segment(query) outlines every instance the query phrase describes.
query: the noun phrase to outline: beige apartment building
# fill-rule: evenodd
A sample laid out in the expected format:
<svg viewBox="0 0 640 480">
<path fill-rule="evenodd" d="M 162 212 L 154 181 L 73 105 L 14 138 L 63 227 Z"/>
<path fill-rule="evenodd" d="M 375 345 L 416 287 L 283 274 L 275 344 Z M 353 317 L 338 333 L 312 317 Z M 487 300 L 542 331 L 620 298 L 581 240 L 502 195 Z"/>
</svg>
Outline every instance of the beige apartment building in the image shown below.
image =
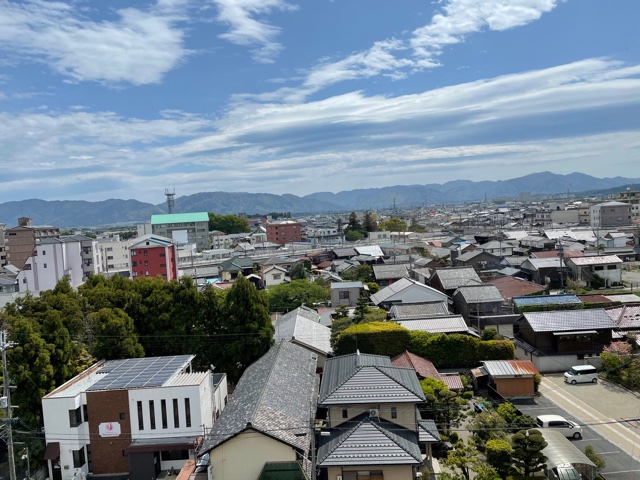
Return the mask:
<svg viewBox="0 0 640 480">
<path fill-rule="evenodd" d="M 30 218 L 22 217 L 18 219 L 18 226 L 6 230 L 5 235 L 6 263 L 13 265 L 18 268 L 22 269 L 36 246 L 37 241 L 45 238 L 60 238 L 60 231 L 58 227 L 48 226 L 33 226 Z"/>
</svg>

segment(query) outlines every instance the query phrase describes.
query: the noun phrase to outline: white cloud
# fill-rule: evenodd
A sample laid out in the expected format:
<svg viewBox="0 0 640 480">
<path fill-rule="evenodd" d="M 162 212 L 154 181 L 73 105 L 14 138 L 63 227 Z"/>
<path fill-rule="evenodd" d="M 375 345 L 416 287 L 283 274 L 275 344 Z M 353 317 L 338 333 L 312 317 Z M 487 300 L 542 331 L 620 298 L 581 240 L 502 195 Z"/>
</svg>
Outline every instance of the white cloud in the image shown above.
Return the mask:
<svg viewBox="0 0 640 480">
<path fill-rule="evenodd" d="M 257 19 L 255 17 L 268 14 L 275 10 L 292 11 L 298 8 L 294 5 L 290 4 L 283 0 L 212 0 L 218 8 L 218 21 L 230 26 L 229 31 L 219 37 L 238 45 L 253 47 L 252 54 L 255 60 L 262 63 L 272 63 L 284 47 L 274 39 L 281 33 L 279 28 Z"/>
<path fill-rule="evenodd" d="M 27 58 L 47 63 L 58 73 L 75 81 L 95 81 L 109 83 L 125 82 L 140 85 L 160 82 L 165 74 L 177 66 L 189 53 L 183 46 L 184 33 L 175 25 L 179 20 L 174 8 L 179 1 L 162 0 L 158 6 L 148 11 L 131 8 L 117 10 L 117 20 L 96 21 L 86 18 L 69 3 L 39 0 L 28 0 L 22 3 L 0 0 L 0 50 L 17 58 Z"/>
<path fill-rule="evenodd" d="M 14 192 L 54 185 L 71 190 L 73 185 L 96 185 L 96 190 L 83 195 L 87 198 L 104 198 L 105 193 L 97 189 L 101 182 L 122 185 L 108 196 L 158 199 L 158 185 L 171 185 L 183 193 L 224 189 L 229 191 L 288 192 L 297 194 L 353 188 L 353 178 L 366 177 L 368 186 L 440 182 L 458 178 L 462 167 L 467 178 L 485 179 L 497 176 L 507 178 L 545 169 L 566 173 L 581 171 L 598 176 L 632 176 L 640 144 L 640 121 L 631 112 L 618 123 L 618 118 L 640 107 L 640 66 L 601 59 L 590 59 L 552 68 L 502 76 L 396 97 L 370 96 L 355 92 L 305 104 L 238 104 L 222 118 L 216 119 L 165 109 L 153 120 L 125 118 L 109 112 L 74 111 L 62 112 L 51 110 L 18 114 L 0 113 L 0 140 L 1 202 Z M 332 180 L 327 185 L 317 172 Z"/>
<path fill-rule="evenodd" d="M 524 25 L 536 20 L 556 7 L 556 0 L 449 0 L 442 8 L 442 12 L 434 14 L 428 24 L 413 31 L 408 39 L 390 38 L 376 42 L 367 50 L 354 53 L 340 60 L 323 62 L 311 69 L 303 83 L 298 87 L 285 87 L 273 92 L 235 97 L 267 102 L 272 101 L 301 102 L 309 96 L 328 86 L 344 81 L 375 77 L 381 75 L 396 79 L 401 79 L 412 73 L 441 65 L 438 59 L 446 46 L 463 42 L 466 35 L 479 32 L 485 29 L 500 31 Z"/>
</svg>

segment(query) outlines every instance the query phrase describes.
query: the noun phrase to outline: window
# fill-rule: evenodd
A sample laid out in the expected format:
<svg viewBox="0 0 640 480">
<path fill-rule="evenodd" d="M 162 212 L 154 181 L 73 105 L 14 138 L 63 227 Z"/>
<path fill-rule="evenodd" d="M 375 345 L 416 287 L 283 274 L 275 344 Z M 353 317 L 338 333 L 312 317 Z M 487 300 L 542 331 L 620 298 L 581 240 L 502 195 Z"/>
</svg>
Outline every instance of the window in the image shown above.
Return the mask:
<svg viewBox="0 0 640 480">
<path fill-rule="evenodd" d="M 78 409 L 73 410 L 69 410 L 69 416 L 70 426 L 72 427 L 76 427 L 83 423 L 82 422 L 81 407 L 76 408 Z"/>
<path fill-rule="evenodd" d="M 161 451 L 161 457 L 162 461 L 183 460 L 189 460 L 189 450 L 175 450 L 173 451 Z"/>
<path fill-rule="evenodd" d="M 79 468 L 83 466 L 86 462 L 85 456 L 85 452 L 84 447 L 83 447 L 78 450 L 76 450 L 72 451 L 73 455 L 73 467 L 75 468 Z"/>
<path fill-rule="evenodd" d="M 142 407 L 142 401 L 137 401 L 138 426 L 139 430 L 144 430 L 143 405 Z"/>
<path fill-rule="evenodd" d="M 86 404 L 82 406 L 83 416 L 83 418 L 85 422 L 88 421 L 88 408 Z"/>
<path fill-rule="evenodd" d="M 149 271 L 145 271 L 145 275 L 148 276 L 149 276 Z"/>
<path fill-rule="evenodd" d="M 165 263 L 161 263 L 160 266 L 161 267 L 166 267 L 166 264 Z"/>
<path fill-rule="evenodd" d="M 161 409 L 162 423 L 162 427 L 163 429 L 167 429 L 167 423 L 168 425 L 167 418 L 167 411 L 166 400 L 162 399 L 164 400 L 161 400 Z"/>
<path fill-rule="evenodd" d="M 125 420 L 126 418 L 126 414 L 124 412 L 120 412 L 119 415 L 120 420 Z"/>
<path fill-rule="evenodd" d="M 344 408 L 346 409 L 342 409 L 342 418 L 348 418 L 348 409 Z"/>
<path fill-rule="evenodd" d="M 173 408 L 174 426 L 175 428 L 179 428 L 179 418 L 178 401 L 177 399 L 173 399 Z"/>
<path fill-rule="evenodd" d="M 165 253 L 161 253 L 160 256 L 160 257 L 164 257 L 167 255 Z"/>
<path fill-rule="evenodd" d="M 150 421 L 150 428 L 152 429 L 156 429 L 155 409 L 154 400 L 149 400 Z"/>
<path fill-rule="evenodd" d="M 42 250 L 42 254 L 43 256 L 46 255 L 46 250 Z"/>
<path fill-rule="evenodd" d="M 148 251 L 145 249 L 143 252 L 144 256 L 147 256 L 148 255 Z"/>
<path fill-rule="evenodd" d="M 47 264 L 45 262 L 43 265 L 44 268 L 47 268 Z"/>
<path fill-rule="evenodd" d="M 351 292 L 347 291 L 339 291 L 339 299 L 342 300 L 349 300 L 350 296 L 349 293 Z"/>
<path fill-rule="evenodd" d="M 136 256 L 136 251 L 134 250 L 131 251 L 131 256 Z"/>
<path fill-rule="evenodd" d="M 184 401 L 185 405 L 186 427 L 191 427 L 191 420 L 190 403 L 190 399 L 186 397 Z"/>
<path fill-rule="evenodd" d="M 136 267 L 137 265 L 137 261 L 133 261 L 132 264 L 133 267 Z"/>
<path fill-rule="evenodd" d="M 615 270 L 617 269 L 617 265 L 608 265 L 607 268 L 609 270 Z"/>
<path fill-rule="evenodd" d="M 281 278 L 281 274 L 273 274 L 273 279 L 276 280 L 280 280 Z"/>
<path fill-rule="evenodd" d="M 144 266 L 148 266 L 149 265 L 148 260 L 145 260 L 144 262 Z"/>
<path fill-rule="evenodd" d="M 391 407 L 391 417 L 392 419 L 396 419 L 397 417 L 397 408 L 395 407 Z"/>
</svg>

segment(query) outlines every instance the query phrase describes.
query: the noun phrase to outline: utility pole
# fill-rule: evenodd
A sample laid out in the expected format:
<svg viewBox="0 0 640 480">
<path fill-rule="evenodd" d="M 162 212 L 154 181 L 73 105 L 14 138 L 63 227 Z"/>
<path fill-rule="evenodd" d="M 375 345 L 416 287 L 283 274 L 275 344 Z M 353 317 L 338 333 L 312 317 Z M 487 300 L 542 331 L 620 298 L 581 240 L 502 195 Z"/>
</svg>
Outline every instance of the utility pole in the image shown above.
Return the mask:
<svg viewBox="0 0 640 480">
<path fill-rule="evenodd" d="M 14 449 L 12 433 L 12 410 L 10 398 L 10 385 L 7 365 L 6 350 L 12 346 L 7 340 L 7 332 L 3 330 L 0 333 L 0 347 L 2 351 L 3 383 L 4 389 L 4 395 L 2 399 L 2 406 L 6 406 L 5 430 L 7 447 L 8 447 L 8 459 L 10 480 L 16 480 Z"/>
</svg>

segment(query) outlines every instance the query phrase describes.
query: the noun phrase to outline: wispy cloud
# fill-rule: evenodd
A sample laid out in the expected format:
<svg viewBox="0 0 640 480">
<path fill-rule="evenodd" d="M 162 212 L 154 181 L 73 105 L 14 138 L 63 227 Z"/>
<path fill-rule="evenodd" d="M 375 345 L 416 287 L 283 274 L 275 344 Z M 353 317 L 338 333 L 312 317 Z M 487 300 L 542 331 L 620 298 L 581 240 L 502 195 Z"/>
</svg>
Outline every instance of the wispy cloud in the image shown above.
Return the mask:
<svg viewBox="0 0 640 480">
<path fill-rule="evenodd" d="M 159 4 L 146 11 L 133 8 L 118 10 L 116 20 L 95 21 L 85 17 L 71 4 L 61 2 L 38 0 L 27 0 L 21 3 L 2 0 L 0 4 L 0 50 L 20 61 L 25 58 L 46 63 L 58 73 L 74 81 L 93 81 L 117 84 L 125 82 L 137 85 L 159 83 L 165 74 L 177 66 L 189 53 L 183 46 L 184 32 L 175 25 L 180 19 L 177 14 L 178 0 L 161 0 Z"/>
<path fill-rule="evenodd" d="M 252 48 L 252 55 L 255 60 L 262 63 L 272 63 L 284 47 L 276 41 L 281 29 L 257 18 L 275 10 L 292 11 L 298 7 L 283 0 L 213 0 L 219 11 L 217 18 L 219 22 L 229 25 L 229 31 L 219 36 L 235 44 Z"/>
<path fill-rule="evenodd" d="M 272 101 L 301 102 L 313 94 L 331 85 L 346 81 L 369 78 L 382 75 L 394 79 L 400 79 L 422 70 L 440 66 L 439 58 L 444 52 L 445 47 L 463 42 L 468 35 L 486 30 L 500 31 L 528 24 L 555 8 L 557 0 L 448 0 L 426 25 L 415 30 L 405 38 L 390 38 L 376 42 L 366 50 L 353 53 L 339 60 L 322 62 L 311 69 L 301 85 L 294 87 L 284 87 L 275 91 L 261 94 L 241 95 L 235 98 L 268 102 Z"/>
</svg>

